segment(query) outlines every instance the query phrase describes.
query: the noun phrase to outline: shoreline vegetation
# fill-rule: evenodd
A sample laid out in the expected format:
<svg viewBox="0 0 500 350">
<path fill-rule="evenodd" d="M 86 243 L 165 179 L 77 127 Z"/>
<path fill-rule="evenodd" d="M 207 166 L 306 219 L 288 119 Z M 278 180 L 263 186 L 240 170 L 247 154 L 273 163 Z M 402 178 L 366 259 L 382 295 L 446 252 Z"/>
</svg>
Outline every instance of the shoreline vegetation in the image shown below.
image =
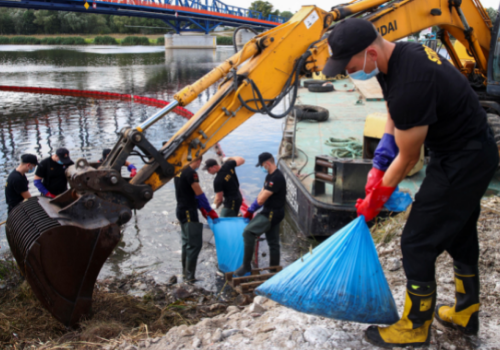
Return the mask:
<svg viewBox="0 0 500 350">
<path fill-rule="evenodd" d="M 31 36 L 0 36 L 0 45 L 80 45 L 110 45 L 133 46 L 137 45 L 150 46 L 165 46 L 165 40 L 163 36 L 159 37 L 151 36 L 111 36 L 107 35 L 105 36 L 88 37 L 76 36 L 47 36 L 43 37 Z M 217 45 L 233 45 L 233 37 L 217 36 Z"/>
</svg>

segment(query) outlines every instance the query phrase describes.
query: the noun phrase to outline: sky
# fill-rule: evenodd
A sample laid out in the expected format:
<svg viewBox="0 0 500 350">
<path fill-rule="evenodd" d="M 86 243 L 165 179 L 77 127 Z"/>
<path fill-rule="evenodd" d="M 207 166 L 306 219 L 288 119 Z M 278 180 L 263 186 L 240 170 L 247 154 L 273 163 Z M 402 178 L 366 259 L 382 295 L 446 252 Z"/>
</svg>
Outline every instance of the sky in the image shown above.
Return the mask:
<svg viewBox="0 0 500 350">
<path fill-rule="evenodd" d="M 311 5 L 313 4 L 326 11 L 331 9 L 331 7 L 342 3 L 346 3 L 350 1 L 346 0 L 303 0 L 299 1 L 295 0 L 266 0 L 273 4 L 275 9 L 282 11 L 290 11 L 293 13 L 298 10 L 301 6 L 306 5 Z M 254 0 L 223 0 L 225 3 L 241 7 L 248 8 L 253 1 Z M 485 8 L 492 7 L 498 10 L 500 1 L 498 0 L 481 0 L 481 2 Z"/>
</svg>

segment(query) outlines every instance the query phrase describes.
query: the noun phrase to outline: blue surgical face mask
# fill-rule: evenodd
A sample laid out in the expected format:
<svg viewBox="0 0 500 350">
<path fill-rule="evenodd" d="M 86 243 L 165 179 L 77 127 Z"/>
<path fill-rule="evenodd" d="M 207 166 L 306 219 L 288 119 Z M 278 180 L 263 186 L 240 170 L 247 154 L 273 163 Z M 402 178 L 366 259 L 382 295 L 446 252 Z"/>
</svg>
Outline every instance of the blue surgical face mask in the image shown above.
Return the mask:
<svg viewBox="0 0 500 350">
<path fill-rule="evenodd" d="M 367 51 L 365 51 L 365 56 L 363 69 L 349 74 L 349 75 L 352 79 L 361 80 L 367 80 L 375 76 L 379 73 L 379 69 L 375 60 L 375 64 L 376 68 L 372 71 L 373 72 L 367 73 L 364 71 L 366 64 L 367 55 Z"/>
<path fill-rule="evenodd" d="M 60 160 L 57 161 L 58 164 L 63 165 L 63 162 Z"/>
<path fill-rule="evenodd" d="M 28 171 L 29 175 L 30 174 L 35 172 L 35 167 L 34 167 L 30 169 Z"/>
<path fill-rule="evenodd" d="M 266 174 L 268 174 L 268 170 L 264 167 L 261 167 L 262 172 Z"/>
</svg>

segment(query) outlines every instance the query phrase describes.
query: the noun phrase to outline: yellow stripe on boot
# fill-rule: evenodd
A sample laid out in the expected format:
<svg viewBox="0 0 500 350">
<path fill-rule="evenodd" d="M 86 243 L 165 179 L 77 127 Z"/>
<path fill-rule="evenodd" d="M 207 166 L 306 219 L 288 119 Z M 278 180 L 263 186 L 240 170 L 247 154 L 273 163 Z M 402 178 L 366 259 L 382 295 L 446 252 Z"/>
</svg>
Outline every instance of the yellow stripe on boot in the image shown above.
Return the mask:
<svg viewBox="0 0 500 350">
<path fill-rule="evenodd" d="M 439 317 L 444 321 L 460 326 L 465 328 L 468 324 L 472 314 L 479 311 L 480 305 L 478 302 L 478 304 L 474 304 L 467 308 L 459 312 L 455 312 L 455 306 L 452 307 L 448 306 L 443 306 L 439 307 L 438 312 Z"/>
<path fill-rule="evenodd" d="M 408 281 L 406 293 L 405 304 L 403 314 L 400 320 L 391 326 L 382 328 L 383 327 L 370 326 L 365 332 L 365 339 L 376 346 L 388 348 L 410 346 L 418 347 L 428 345 L 430 340 L 430 327 L 433 322 L 436 297 L 436 286 L 435 282 L 423 283 Z"/>
</svg>

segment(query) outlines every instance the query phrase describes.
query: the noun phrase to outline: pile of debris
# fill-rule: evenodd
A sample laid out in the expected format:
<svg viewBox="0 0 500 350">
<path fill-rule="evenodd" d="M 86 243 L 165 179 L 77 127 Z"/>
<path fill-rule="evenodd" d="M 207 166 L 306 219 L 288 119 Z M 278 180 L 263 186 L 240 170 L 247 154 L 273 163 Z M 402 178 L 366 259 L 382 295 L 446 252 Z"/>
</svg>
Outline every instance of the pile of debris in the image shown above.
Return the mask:
<svg viewBox="0 0 500 350">
<path fill-rule="evenodd" d="M 33 294 L 27 283 L 23 282 L 11 257 L 4 257 L 0 262 L 0 286 L 2 290 L 0 294 L 0 349 L 29 349 L 34 348 L 47 350 L 64 348 L 81 349 L 92 349 L 125 342 L 135 344 L 145 339 L 159 339 L 170 329 L 177 326 L 195 324 L 203 318 L 216 316 L 226 311 L 228 306 L 246 301 L 234 293 L 215 294 L 190 284 L 178 283 L 176 277 L 172 276 L 168 285 L 156 284 L 153 278 L 144 273 L 136 274 L 119 279 L 106 279 L 96 283 L 93 299 L 93 315 L 87 320 L 82 321 L 79 329 L 72 330 L 66 328 L 52 317 L 41 305 Z"/>
</svg>

